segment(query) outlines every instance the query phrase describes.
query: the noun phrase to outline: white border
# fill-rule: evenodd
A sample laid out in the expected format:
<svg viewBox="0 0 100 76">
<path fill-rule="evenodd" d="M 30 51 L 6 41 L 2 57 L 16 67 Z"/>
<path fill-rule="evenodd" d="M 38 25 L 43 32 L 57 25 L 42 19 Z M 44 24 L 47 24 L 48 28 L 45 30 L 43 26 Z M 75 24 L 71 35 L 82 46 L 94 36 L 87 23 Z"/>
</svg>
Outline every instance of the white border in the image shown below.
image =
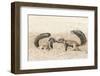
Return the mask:
<svg viewBox="0 0 100 76">
<path fill-rule="evenodd" d="M 21 46 L 20 51 L 20 69 L 22 70 L 29 69 L 33 69 L 48 68 L 64 67 L 68 67 L 83 66 L 94 65 L 94 11 L 80 10 L 76 10 L 72 9 L 74 10 L 70 9 L 72 10 L 68 9 L 58 9 L 60 10 L 53 8 L 55 9 L 47 8 L 41 8 L 37 7 L 39 8 L 33 7 L 21 7 L 20 12 L 21 19 L 20 28 L 21 33 L 20 36 L 20 42 Z M 88 17 L 88 40 L 89 38 L 88 43 L 88 58 L 86 59 L 79 59 L 63 60 L 58 60 L 42 61 L 27 61 L 28 53 L 27 55 L 28 43 L 28 32 L 27 34 L 28 29 L 27 20 L 28 22 L 27 17 L 28 14 L 32 14 L 45 15 L 53 15 L 68 16 L 83 16 Z"/>
</svg>

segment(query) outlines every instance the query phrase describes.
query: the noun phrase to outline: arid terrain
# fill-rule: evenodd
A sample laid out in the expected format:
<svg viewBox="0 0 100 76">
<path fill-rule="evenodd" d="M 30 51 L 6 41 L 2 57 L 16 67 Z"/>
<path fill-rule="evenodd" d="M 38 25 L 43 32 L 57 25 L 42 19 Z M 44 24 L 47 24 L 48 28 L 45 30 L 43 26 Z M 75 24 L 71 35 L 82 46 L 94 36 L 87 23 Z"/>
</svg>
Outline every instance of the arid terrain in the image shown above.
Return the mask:
<svg viewBox="0 0 100 76">
<path fill-rule="evenodd" d="M 29 15 L 29 22 L 28 20 L 29 24 L 29 30 L 28 35 L 29 33 L 28 41 L 29 45 L 27 46 L 29 46 L 28 51 L 28 60 L 32 61 L 34 60 L 38 61 L 39 60 L 53 60 L 57 59 L 55 60 L 66 59 L 74 59 L 87 58 L 88 54 L 87 43 L 84 45 L 79 47 L 80 51 L 76 50 L 77 51 L 73 51 L 72 48 L 68 48 L 68 49 L 69 50 L 65 51 L 64 45 L 60 43 L 54 43 L 54 48 L 49 50 L 43 49 L 41 49 L 42 45 L 46 45 L 48 41 L 49 38 L 43 39 L 42 38 L 40 42 L 39 40 L 40 47 L 39 48 L 35 47 L 34 42 L 35 39 L 39 34 L 44 33 L 51 33 L 51 37 L 55 38 L 57 40 L 60 38 L 64 38 L 66 40 L 73 40 L 78 42 L 79 44 L 80 42 L 79 38 L 75 35 L 71 33 L 70 32 L 70 31 L 75 30 L 81 30 L 85 35 L 88 41 L 88 17 L 83 17 L 61 16 L 53 16 L 37 15 Z"/>
<path fill-rule="evenodd" d="M 29 47 L 28 51 L 29 49 L 28 53 L 29 55 L 28 56 L 28 60 L 31 61 L 36 60 L 34 61 L 43 60 L 52 60 L 59 59 L 57 60 L 64 59 L 74 59 L 87 58 L 88 53 L 87 50 L 87 43 L 84 45 L 79 47 L 80 51 L 79 50 L 73 51 L 72 48 L 68 48 L 67 52 L 66 50 L 65 52 L 64 45 L 60 43 L 54 43 L 54 48 L 49 50 L 45 49 L 41 49 L 42 44 L 43 45 L 46 45 L 48 41 L 49 38 L 41 39 L 39 43 L 41 46 L 39 48 L 35 47 L 34 42 L 35 39 L 38 34 L 39 36 L 39 33 L 34 33 L 30 32 L 29 35 Z M 52 37 L 57 38 L 55 39 L 64 38 L 67 40 L 74 40 L 78 42 L 79 44 L 80 42 L 80 41 L 78 37 L 70 33 L 55 33 L 57 34 L 52 34 Z"/>
</svg>

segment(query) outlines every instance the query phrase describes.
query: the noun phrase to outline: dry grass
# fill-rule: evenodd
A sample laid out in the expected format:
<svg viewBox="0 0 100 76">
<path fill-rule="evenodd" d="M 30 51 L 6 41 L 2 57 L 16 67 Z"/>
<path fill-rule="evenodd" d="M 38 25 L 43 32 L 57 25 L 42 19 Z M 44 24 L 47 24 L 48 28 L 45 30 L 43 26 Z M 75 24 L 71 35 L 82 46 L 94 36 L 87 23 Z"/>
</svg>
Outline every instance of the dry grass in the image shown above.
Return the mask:
<svg viewBox="0 0 100 76">
<path fill-rule="evenodd" d="M 69 47 L 67 51 L 65 51 L 63 44 L 61 44 L 55 43 L 54 45 L 54 49 L 48 50 L 44 49 L 46 50 L 39 49 L 41 48 L 36 48 L 34 45 L 34 40 L 37 35 L 40 35 L 38 33 L 34 33 L 30 32 L 29 35 L 29 52 L 28 50 L 29 54 L 28 52 L 29 56 L 28 54 L 28 59 L 32 61 L 33 60 L 37 60 L 35 61 L 40 60 L 52 60 L 59 59 L 57 60 L 64 59 L 76 59 L 83 58 L 87 58 L 88 53 L 87 50 L 87 44 L 78 48 L 80 48 L 80 51 L 74 51 L 70 48 Z M 58 33 L 60 34 L 56 33 L 58 34 L 52 34 L 52 37 L 57 38 L 55 39 L 64 38 L 68 40 L 74 40 L 78 42 L 80 42 L 80 40 L 76 36 L 69 33 L 65 34 L 67 33 Z M 40 42 L 40 45 L 44 45 L 47 44 L 48 40 L 48 38 L 44 39 L 43 38 Z"/>
</svg>

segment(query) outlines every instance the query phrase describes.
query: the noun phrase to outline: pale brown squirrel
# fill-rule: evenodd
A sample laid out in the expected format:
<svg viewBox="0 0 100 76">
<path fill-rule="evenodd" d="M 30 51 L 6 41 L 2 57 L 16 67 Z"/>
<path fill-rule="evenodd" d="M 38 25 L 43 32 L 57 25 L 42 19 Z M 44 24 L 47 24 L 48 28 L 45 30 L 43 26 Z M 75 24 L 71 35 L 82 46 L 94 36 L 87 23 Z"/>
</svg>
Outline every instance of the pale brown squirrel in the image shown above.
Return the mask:
<svg viewBox="0 0 100 76">
<path fill-rule="evenodd" d="M 39 40 L 44 39 L 45 38 L 49 38 L 48 42 L 47 47 L 48 45 L 47 49 L 50 49 L 48 50 L 53 49 L 53 43 L 57 42 L 58 43 L 63 43 L 65 47 L 66 52 L 67 50 L 68 49 L 66 48 L 71 47 L 75 49 L 79 46 L 80 46 L 84 45 L 87 41 L 85 34 L 81 31 L 79 30 L 73 30 L 70 32 L 74 34 L 80 39 L 80 43 L 76 42 L 78 41 L 70 40 L 66 40 L 63 38 L 61 38 L 57 40 L 54 39 L 56 38 L 51 37 L 50 39 L 49 37 L 52 35 L 49 33 L 43 33 L 37 36 L 34 42 L 35 46 L 37 47 L 41 46 L 39 44 Z"/>
<path fill-rule="evenodd" d="M 75 50 L 79 50 L 79 48 L 78 47 L 83 45 L 86 44 L 87 40 L 85 35 L 82 31 L 78 30 L 74 30 L 70 32 L 74 34 L 80 39 L 80 43 L 76 42 L 78 41 L 70 40 L 66 40 L 63 38 L 58 39 L 58 43 L 63 43 L 65 47 L 66 52 L 68 48 L 68 47 L 72 47 L 74 51 Z"/>
</svg>

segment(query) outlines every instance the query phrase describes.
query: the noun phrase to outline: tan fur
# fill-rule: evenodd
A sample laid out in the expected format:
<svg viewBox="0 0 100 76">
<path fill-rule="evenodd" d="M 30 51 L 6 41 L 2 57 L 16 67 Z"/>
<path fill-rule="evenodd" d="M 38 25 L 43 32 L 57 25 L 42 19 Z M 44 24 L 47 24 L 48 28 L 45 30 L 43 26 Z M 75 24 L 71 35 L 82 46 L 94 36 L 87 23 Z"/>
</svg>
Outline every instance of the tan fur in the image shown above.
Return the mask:
<svg viewBox="0 0 100 76">
<path fill-rule="evenodd" d="M 79 44 L 79 43 L 75 41 L 71 40 L 65 40 L 65 44 L 66 43 L 73 46 L 72 49 L 72 50 L 77 51 L 75 50 L 79 50 L 79 46 L 78 48 Z"/>
<path fill-rule="evenodd" d="M 79 43 L 77 41 L 69 40 L 65 40 L 65 42 L 71 45 L 74 45 L 79 46 Z"/>
</svg>

